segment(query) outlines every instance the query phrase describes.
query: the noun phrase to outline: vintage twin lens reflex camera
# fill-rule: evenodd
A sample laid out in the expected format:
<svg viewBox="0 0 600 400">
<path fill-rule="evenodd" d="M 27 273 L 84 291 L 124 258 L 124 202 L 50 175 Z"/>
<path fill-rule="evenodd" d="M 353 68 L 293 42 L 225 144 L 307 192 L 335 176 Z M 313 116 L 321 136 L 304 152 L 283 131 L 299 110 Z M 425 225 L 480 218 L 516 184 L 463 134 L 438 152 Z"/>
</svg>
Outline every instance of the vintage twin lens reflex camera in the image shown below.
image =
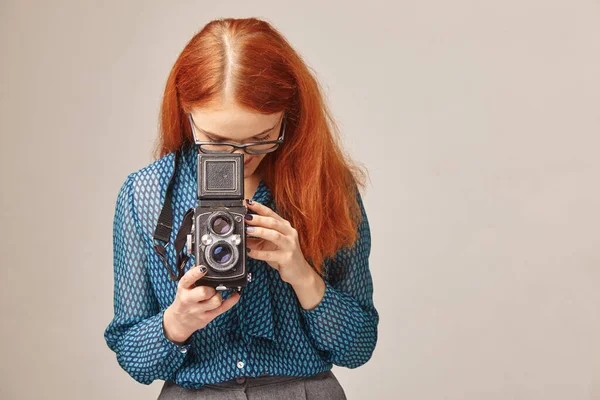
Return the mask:
<svg viewBox="0 0 600 400">
<path fill-rule="evenodd" d="M 233 289 L 239 291 L 251 281 L 251 274 L 247 272 L 246 259 L 246 226 L 244 217 L 248 210 L 244 203 L 244 165 L 243 154 L 235 153 L 216 153 L 206 154 L 198 151 L 198 188 L 197 192 L 198 204 L 195 208 L 192 220 L 191 233 L 187 235 L 187 252 L 195 254 L 195 265 L 204 264 L 208 269 L 207 273 L 194 284 L 198 286 L 210 286 L 220 291 Z"/>
</svg>

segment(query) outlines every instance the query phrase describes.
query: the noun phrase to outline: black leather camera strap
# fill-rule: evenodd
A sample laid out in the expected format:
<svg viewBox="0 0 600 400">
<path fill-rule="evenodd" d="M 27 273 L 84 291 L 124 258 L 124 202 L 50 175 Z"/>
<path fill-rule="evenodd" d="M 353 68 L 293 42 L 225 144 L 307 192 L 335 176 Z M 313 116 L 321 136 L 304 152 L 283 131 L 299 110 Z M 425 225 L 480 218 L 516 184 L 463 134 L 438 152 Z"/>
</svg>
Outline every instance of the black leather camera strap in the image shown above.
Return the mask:
<svg viewBox="0 0 600 400">
<path fill-rule="evenodd" d="M 190 208 L 184 215 L 182 222 L 174 243 L 176 254 L 177 274 L 173 273 L 168 264 L 166 256 L 166 247 L 169 243 L 172 230 L 173 215 L 172 204 L 172 189 L 178 164 L 180 159 L 180 154 L 183 150 L 175 152 L 175 159 L 173 172 L 170 178 L 161 212 L 155 230 L 153 238 L 153 245 L 154 249 L 164 262 L 171 280 L 178 281 L 184 274 L 183 270 L 185 265 L 189 258 L 188 255 L 182 252 L 188 234 L 191 233 L 191 228 L 193 221 L 193 216 L 194 208 Z M 156 241 L 165 242 L 164 246 Z"/>
</svg>

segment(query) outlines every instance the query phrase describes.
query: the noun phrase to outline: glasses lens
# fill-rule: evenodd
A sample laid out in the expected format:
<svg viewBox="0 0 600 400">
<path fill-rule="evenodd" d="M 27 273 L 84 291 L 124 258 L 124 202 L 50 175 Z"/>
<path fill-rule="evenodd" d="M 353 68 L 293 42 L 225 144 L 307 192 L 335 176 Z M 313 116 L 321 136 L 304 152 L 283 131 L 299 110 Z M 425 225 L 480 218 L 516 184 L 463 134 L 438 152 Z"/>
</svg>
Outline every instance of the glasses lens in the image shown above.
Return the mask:
<svg viewBox="0 0 600 400">
<path fill-rule="evenodd" d="M 233 146 L 222 144 L 200 144 L 200 150 L 205 153 L 232 153 L 235 151 L 235 147 Z M 262 154 L 271 152 L 275 150 L 279 147 L 279 143 L 268 143 L 264 144 L 253 144 L 245 148 L 246 152 L 250 154 Z"/>
<path fill-rule="evenodd" d="M 267 153 L 273 151 L 278 148 L 279 144 L 277 143 L 269 143 L 265 144 L 254 144 L 247 147 L 246 146 L 246 151 L 251 154 L 260 154 Z"/>
<path fill-rule="evenodd" d="M 217 144 L 203 144 L 201 145 L 200 146 L 200 150 L 207 153 L 231 153 L 234 151 L 234 147 L 229 145 Z"/>
</svg>

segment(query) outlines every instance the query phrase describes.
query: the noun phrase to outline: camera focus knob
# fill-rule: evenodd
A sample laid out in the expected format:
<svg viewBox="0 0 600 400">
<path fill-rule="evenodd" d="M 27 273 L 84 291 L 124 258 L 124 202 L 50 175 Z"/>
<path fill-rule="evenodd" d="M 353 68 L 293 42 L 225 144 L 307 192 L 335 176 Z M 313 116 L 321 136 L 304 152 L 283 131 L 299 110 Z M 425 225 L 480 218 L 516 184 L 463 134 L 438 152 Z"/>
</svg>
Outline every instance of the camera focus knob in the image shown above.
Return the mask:
<svg viewBox="0 0 600 400">
<path fill-rule="evenodd" d="M 187 250 L 186 249 L 187 254 L 191 254 L 192 252 L 192 235 L 188 233 L 186 242 Z"/>
</svg>

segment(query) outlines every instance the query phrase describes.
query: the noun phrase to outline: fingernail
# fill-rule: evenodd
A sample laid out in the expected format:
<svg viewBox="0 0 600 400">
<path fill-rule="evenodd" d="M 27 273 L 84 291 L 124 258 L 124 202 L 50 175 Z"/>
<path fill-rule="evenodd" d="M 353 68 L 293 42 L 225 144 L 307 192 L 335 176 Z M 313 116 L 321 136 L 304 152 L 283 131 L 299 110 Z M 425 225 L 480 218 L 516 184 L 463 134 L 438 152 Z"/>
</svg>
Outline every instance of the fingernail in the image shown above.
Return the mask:
<svg viewBox="0 0 600 400">
<path fill-rule="evenodd" d="M 201 273 L 205 273 L 207 271 L 207 267 L 203 265 L 201 265 L 200 264 L 199 269 Z"/>
<path fill-rule="evenodd" d="M 249 212 L 247 215 L 246 213 L 244 218 L 248 220 L 252 220 L 253 217 L 251 213 L 250 215 Z"/>
<path fill-rule="evenodd" d="M 247 204 L 252 205 L 253 203 L 254 202 L 250 199 L 246 199 Z"/>
<path fill-rule="evenodd" d="M 250 233 L 255 231 L 255 228 L 252 226 L 247 226 L 246 229 L 246 231 Z"/>
</svg>

